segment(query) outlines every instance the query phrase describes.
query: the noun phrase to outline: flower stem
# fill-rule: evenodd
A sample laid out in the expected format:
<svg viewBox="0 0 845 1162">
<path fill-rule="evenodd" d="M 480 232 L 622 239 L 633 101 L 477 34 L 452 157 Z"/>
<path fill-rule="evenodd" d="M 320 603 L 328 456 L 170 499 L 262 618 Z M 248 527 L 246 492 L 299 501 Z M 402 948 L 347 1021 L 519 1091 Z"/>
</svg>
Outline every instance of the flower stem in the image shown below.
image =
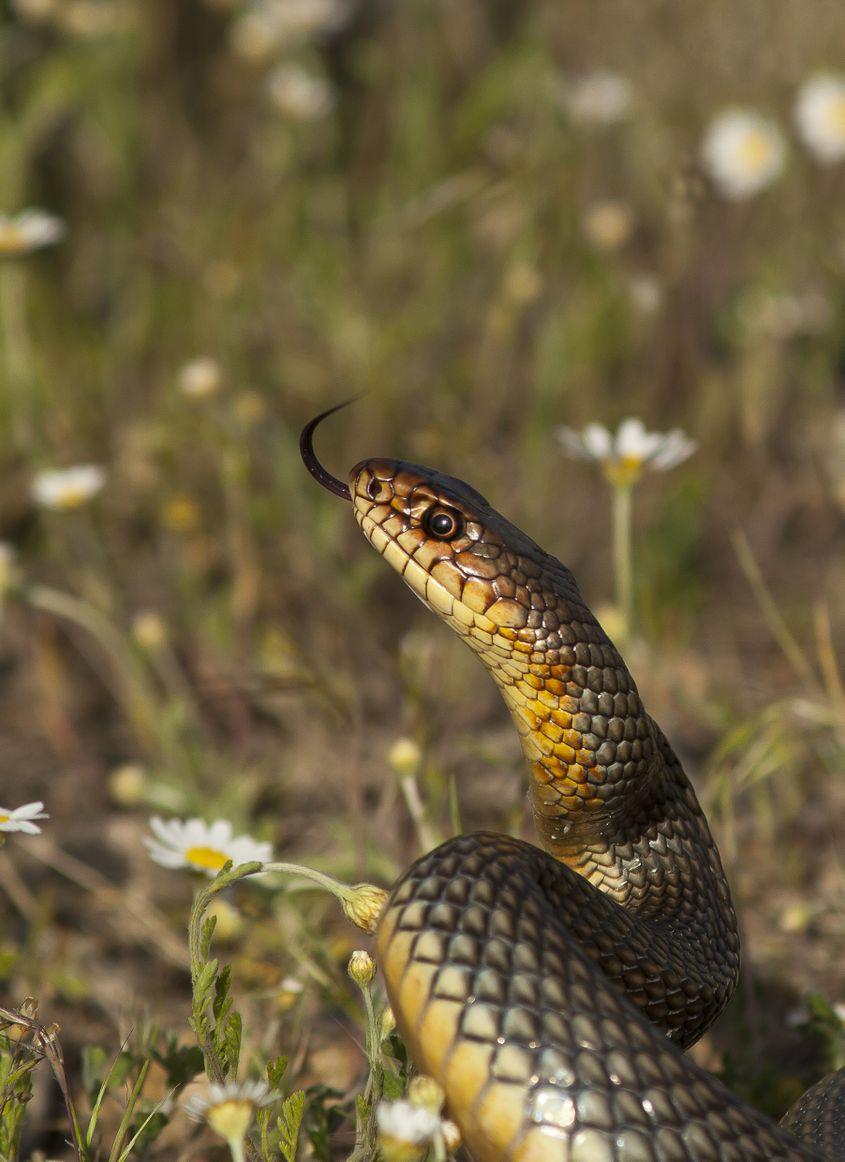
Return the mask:
<svg viewBox="0 0 845 1162">
<path fill-rule="evenodd" d="M 27 328 L 24 274 L 18 263 L 3 260 L 0 264 L 0 343 L 3 353 L 3 361 L 6 374 L 10 412 L 9 418 L 14 442 L 18 448 L 31 450 L 34 436 L 33 424 L 32 377 L 32 351 Z"/>
<path fill-rule="evenodd" d="M 630 484 L 613 483 L 613 546 L 616 601 L 618 611 L 621 618 L 623 645 L 630 641 L 633 628 L 633 574 L 631 524 L 632 508 L 631 500 L 632 488 Z"/>
<path fill-rule="evenodd" d="M 143 675 L 129 646 L 111 622 L 94 607 L 69 594 L 41 585 L 31 585 L 23 588 L 21 594 L 25 602 L 32 608 L 70 622 L 84 629 L 95 639 L 110 661 L 115 679 L 128 716 L 136 730 L 147 745 L 156 737 L 157 708 L 148 691 Z"/>
</svg>

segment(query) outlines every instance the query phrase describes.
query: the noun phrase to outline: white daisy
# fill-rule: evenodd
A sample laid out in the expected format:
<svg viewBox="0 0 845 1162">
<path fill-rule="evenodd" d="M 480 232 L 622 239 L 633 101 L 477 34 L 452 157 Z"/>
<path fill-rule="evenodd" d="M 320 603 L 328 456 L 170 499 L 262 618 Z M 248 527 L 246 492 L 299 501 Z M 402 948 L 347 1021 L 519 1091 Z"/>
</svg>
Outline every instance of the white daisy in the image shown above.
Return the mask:
<svg viewBox="0 0 845 1162">
<path fill-rule="evenodd" d="M 234 1159 L 243 1157 L 243 1142 L 256 1110 L 273 1104 L 278 1098 L 263 1081 L 247 1081 L 210 1085 L 206 1093 L 193 1095 L 183 1103 L 183 1108 L 189 1117 L 197 1121 L 204 1121 L 229 1144 Z"/>
<path fill-rule="evenodd" d="M 320 119 L 330 113 L 334 105 L 334 93 L 327 81 L 320 76 L 295 65 L 285 64 L 277 67 L 269 75 L 266 82 L 268 94 L 272 103 L 279 112 L 291 120 L 306 122 Z"/>
<path fill-rule="evenodd" d="M 61 219 L 40 209 L 27 209 L 14 216 L 0 215 L 0 256 L 13 256 L 27 254 L 61 240 L 65 233 L 65 226 Z"/>
<path fill-rule="evenodd" d="M 37 475 L 33 481 L 31 490 L 33 498 L 42 506 L 58 511 L 64 511 L 78 508 L 102 490 L 106 479 L 105 471 L 101 467 L 89 464 L 75 466 L 67 469 L 45 471 Z"/>
<path fill-rule="evenodd" d="M 818 74 L 806 82 L 799 91 L 794 110 L 794 116 L 798 133 L 804 144 L 819 161 L 825 164 L 833 164 L 845 158 L 845 76 L 833 74 Z"/>
<path fill-rule="evenodd" d="M 624 77 L 606 70 L 598 70 L 573 81 L 564 94 L 563 102 L 573 120 L 583 125 L 604 126 L 615 124 L 625 119 L 630 112 L 634 97 L 633 85 Z"/>
<path fill-rule="evenodd" d="M 156 815 L 149 820 L 153 836 L 143 839 L 151 859 L 163 867 L 188 869 L 201 872 L 213 878 L 229 859 L 236 865 L 253 861 L 268 862 L 272 859 L 272 847 L 270 843 L 258 841 L 249 836 L 233 836 L 231 823 L 227 820 L 217 820 L 210 824 L 198 818 L 164 820 Z"/>
<path fill-rule="evenodd" d="M 777 125 L 753 111 L 735 108 L 724 111 L 710 125 L 702 146 L 702 161 L 709 175 L 723 196 L 730 200 L 741 200 L 752 196 L 770 184 L 782 171 L 785 161 L 785 147 L 783 137 Z"/>
<path fill-rule="evenodd" d="M 602 425 L 596 423 L 588 424 L 580 431 L 565 426 L 557 429 L 556 435 L 565 452 L 574 458 L 594 461 L 600 465 L 610 480 L 615 483 L 631 484 L 636 482 L 646 467 L 662 471 L 672 468 L 684 461 L 695 451 L 697 444 L 679 429 L 674 429 L 666 433 L 648 432 L 640 419 L 628 418 L 621 423 L 615 435 Z"/>
<path fill-rule="evenodd" d="M 441 1117 L 429 1109 L 414 1105 L 405 1099 L 391 1101 L 381 1101 L 376 1108 L 376 1115 L 379 1137 L 379 1143 L 386 1158 L 401 1155 L 402 1147 L 415 1146 L 421 1147 L 431 1144 L 441 1128 Z"/>
<path fill-rule="evenodd" d="M 43 812 L 44 803 L 40 801 L 35 801 L 14 809 L 10 809 L 0 806 L 0 832 L 20 832 L 30 835 L 35 835 L 41 833 L 41 828 L 35 824 L 33 820 L 50 818 L 47 814 Z"/>
</svg>

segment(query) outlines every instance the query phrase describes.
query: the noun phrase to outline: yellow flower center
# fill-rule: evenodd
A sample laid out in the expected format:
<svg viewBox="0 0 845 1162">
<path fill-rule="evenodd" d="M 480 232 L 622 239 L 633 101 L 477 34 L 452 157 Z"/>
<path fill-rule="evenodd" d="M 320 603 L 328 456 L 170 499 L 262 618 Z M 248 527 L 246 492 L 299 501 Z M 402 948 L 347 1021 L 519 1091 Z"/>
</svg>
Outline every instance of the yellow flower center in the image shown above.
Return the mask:
<svg viewBox="0 0 845 1162">
<path fill-rule="evenodd" d="M 191 864 L 199 868 L 217 871 L 226 863 L 229 858 L 227 854 L 213 848 L 202 846 L 189 847 L 185 852 L 185 859 Z"/>
<path fill-rule="evenodd" d="M 88 494 L 80 489 L 68 487 L 57 496 L 56 501 L 57 505 L 61 508 L 70 510 L 81 506 L 88 498 Z"/>
<path fill-rule="evenodd" d="M 762 168 L 770 161 L 772 154 L 772 143 L 768 135 L 759 131 L 752 131 L 747 134 L 739 149 L 739 161 L 751 170 L 756 171 Z"/>
<path fill-rule="evenodd" d="M 0 824 L 4 823 L 10 820 L 10 815 L 6 814 L 7 813 L 0 812 Z"/>
<path fill-rule="evenodd" d="M 21 232 L 17 226 L 13 225 L 7 225 L 0 228 L 0 253 L 5 254 L 17 254 L 22 253 L 26 250 L 26 245 Z"/>
<path fill-rule="evenodd" d="M 641 478 L 643 467 L 643 458 L 630 455 L 619 459 L 606 461 L 602 467 L 607 480 L 614 486 L 623 487 L 628 487 L 636 483 Z"/>
<path fill-rule="evenodd" d="M 836 132 L 845 135 L 845 97 L 841 97 L 832 102 L 828 108 L 827 113 L 827 118 L 830 128 Z"/>
<path fill-rule="evenodd" d="M 228 1142 L 242 1142 L 252 1119 L 255 1108 L 253 1102 L 243 1099 L 228 1099 L 213 1106 L 207 1112 L 206 1119 L 209 1125 L 214 1131 Z"/>
</svg>

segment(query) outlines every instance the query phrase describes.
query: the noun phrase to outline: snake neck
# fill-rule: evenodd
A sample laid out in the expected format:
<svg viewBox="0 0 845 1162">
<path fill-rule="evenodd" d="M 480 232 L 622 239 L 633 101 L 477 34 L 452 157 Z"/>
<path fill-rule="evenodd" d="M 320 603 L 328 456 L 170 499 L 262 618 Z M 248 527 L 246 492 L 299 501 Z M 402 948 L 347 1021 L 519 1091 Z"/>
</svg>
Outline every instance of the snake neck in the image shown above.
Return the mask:
<svg viewBox="0 0 845 1162">
<path fill-rule="evenodd" d="M 556 597 L 556 628 L 553 634 L 528 626 L 521 628 L 501 627 L 491 636 L 465 631 L 469 643 L 488 668 L 513 718 L 530 771 L 530 794 L 539 840 L 550 853 L 567 862 L 569 853 L 583 849 L 585 841 L 609 839 L 619 831 L 619 821 L 642 814 L 659 790 L 660 768 L 651 720 L 645 711 L 633 679 L 617 651 L 575 590 Z"/>
</svg>

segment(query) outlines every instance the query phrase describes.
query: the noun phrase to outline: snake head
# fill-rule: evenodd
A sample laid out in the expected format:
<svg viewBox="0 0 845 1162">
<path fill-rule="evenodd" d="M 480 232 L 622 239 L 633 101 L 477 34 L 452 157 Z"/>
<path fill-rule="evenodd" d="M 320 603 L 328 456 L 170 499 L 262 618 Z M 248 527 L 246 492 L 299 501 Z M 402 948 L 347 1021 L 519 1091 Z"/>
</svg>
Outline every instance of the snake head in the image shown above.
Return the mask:
<svg viewBox="0 0 845 1162">
<path fill-rule="evenodd" d="M 349 488 L 355 516 L 365 536 L 422 601 L 452 625 L 480 653 L 486 652 L 496 638 L 505 638 L 509 655 L 516 649 L 527 654 L 560 629 L 561 585 L 581 604 L 570 572 L 492 508 L 482 495 L 466 483 L 425 467 L 396 460 L 370 459 L 357 464 L 349 473 Z"/>
</svg>

